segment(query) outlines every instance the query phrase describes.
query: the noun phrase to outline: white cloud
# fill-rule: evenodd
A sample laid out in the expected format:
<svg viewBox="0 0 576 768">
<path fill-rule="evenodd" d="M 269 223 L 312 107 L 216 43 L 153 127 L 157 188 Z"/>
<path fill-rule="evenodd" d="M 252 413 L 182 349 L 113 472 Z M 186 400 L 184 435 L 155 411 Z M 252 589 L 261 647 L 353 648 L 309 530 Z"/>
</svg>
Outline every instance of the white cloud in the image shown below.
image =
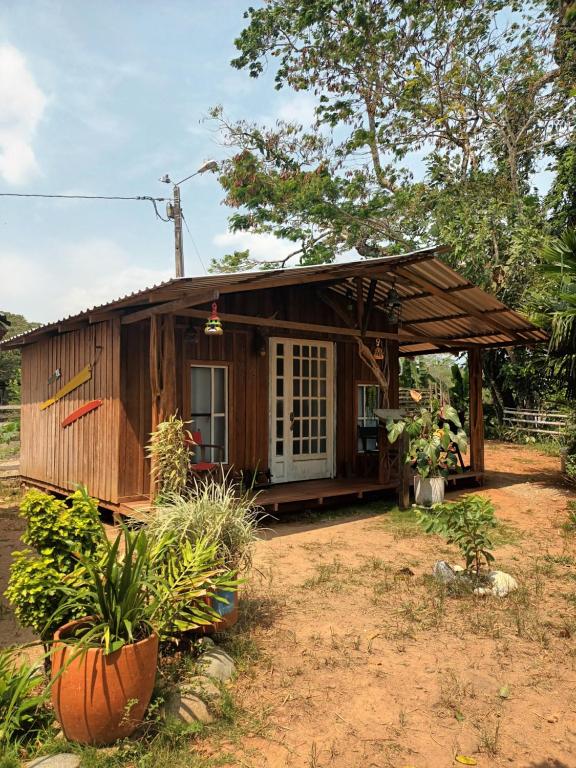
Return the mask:
<svg viewBox="0 0 576 768">
<path fill-rule="evenodd" d="M 277 111 L 278 118 L 289 122 L 295 122 L 307 127 L 313 124 L 315 117 L 315 106 L 318 104 L 312 95 L 303 93 L 299 93 L 289 98 L 280 105 Z"/>
<path fill-rule="evenodd" d="M 16 185 L 24 183 L 36 174 L 39 170 L 32 143 L 38 124 L 42 117 L 47 102 L 47 98 L 35 81 L 29 70 L 24 56 L 13 45 L 0 45 L 0 174 L 6 182 Z"/>
<path fill-rule="evenodd" d="M 171 270 L 158 270 L 139 266 L 131 261 L 127 252 L 112 240 L 104 239 L 91 239 L 75 243 L 47 244 L 40 259 L 36 254 L 27 254 L 0 251 L 0 273 L 4 278 L 1 289 L 0 308 L 24 315 L 31 321 L 50 322 L 163 281 L 173 276 Z"/>
<path fill-rule="evenodd" d="M 251 256 L 257 260 L 268 261 L 275 261 L 284 258 L 298 247 L 295 243 L 277 238 L 271 234 L 259 234 L 244 232 L 228 232 L 216 235 L 213 240 L 214 244 L 227 252 L 238 251 L 249 249 Z"/>
</svg>

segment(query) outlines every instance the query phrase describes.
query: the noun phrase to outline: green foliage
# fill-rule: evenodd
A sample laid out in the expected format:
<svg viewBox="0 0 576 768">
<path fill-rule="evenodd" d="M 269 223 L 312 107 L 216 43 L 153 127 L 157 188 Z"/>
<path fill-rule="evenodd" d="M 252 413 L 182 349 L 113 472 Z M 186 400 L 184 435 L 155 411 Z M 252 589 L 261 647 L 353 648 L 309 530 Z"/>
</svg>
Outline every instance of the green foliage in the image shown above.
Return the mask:
<svg viewBox="0 0 576 768">
<path fill-rule="evenodd" d="M 489 567 L 494 560 L 492 552 L 493 546 L 490 533 L 497 526 L 494 514 L 494 508 L 490 500 L 478 495 L 467 495 L 458 501 L 436 505 L 430 510 L 419 513 L 419 520 L 426 533 L 440 535 L 446 539 L 448 543 L 453 543 L 458 546 L 465 560 L 467 570 L 474 569 L 475 575 L 479 576 L 483 561 Z"/>
<path fill-rule="evenodd" d="M 549 348 L 550 357 L 555 361 L 555 372 L 566 381 L 567 395 L 573 398 L 576 394 L 576 229 L 567 229 L 562 236 L 551 242 L 542 252 L 543 261 L 542 270 L 551 280 L 553 291 L 546 307 L 551 319 L 551 336 Z"/>
<path fill-rule="evenodd" d="M 20 364 L 21 358 L 19 350 L 7 350 L 5 351 L 0 351 L 0 404 L 9 403 L 20 403 Z M 7 312 L 0 312 L 0 315 L 5 316 L 9 322 L 7 333 L 4 337 L 6 339 L 34 328 L 38 327 L 38 323 L 30 323 L 21 315 L 17 315 Z"/>
<path fill-rule="evenodd" d="M 448 405 L 440 406 L 437 401 L 433 401 L 430 409 L 424 408 L 401 419 L 388 419 L 386 427 L 390 443 L 394 443 L 404 432 L 409 436 L 409 442 L 406 462 L 415 466 L 419 475 L 424 478 L 428 477 L 447 476 L 451 469 L 458 469 L 457 456 L 448 450 L 451 444 L 455 444 L 464 452 L 467 447 L 466 436 L 462 429 L 459 417 L 455 409 Z M 456 432 L 452 431 L 451 424 L 456 427 Z"/>
<path fill-rule="evenodd" d="M 62 587 L 64 597 L 53 619 L 62 625 L 62 617 L 81 609 L 84 616 L 95 617 L 80 625 L 70 641 L 79 641 L 82 646 L 101 646 L 107 654 L 146 637 L 155 631 L 160 638 L 177 640 L 182 633 L 217 620 L 218 616 L 208 604 L 208 599 L 218 599 L 215 592 L 219 589 L 235 590 L 236 582 L 232 574 L 218 564 L 216 545 L 202 541 L 177 541 L 174 536 L 166 536 L 153 543 L 144 529 L 134 532 L 123 527 L 114 542 L 104 541 L 102 554 L 97 558 L 82 556 L 80 560 L 81 567 L 76 570 L 70 583 Z"/>
<path fill-rule="evenodd" d="M 218 484 L 209 478 L 195 482 L 195 487 L 184 494 L 167 496 L 155 509 L 148 522 L 148 531 L 153 540 L 160 540 L 167 535 L 174 535 L 179 542 L 204 540 L 217 547 L 218 557 L 231 570 L 244 570 L 250 567 L 252 549 L 256 536 L 258 508 L 254 505 L 254 497 L 252 493 L 242 493 L 234 486 L 226 480 Z"/>
<path fill-rule="evenodd" d="M 175 415 L 171 415 L 167 421 L 159 423 L 156 429 L 151 435 L 150 443 L 147 447 L 147 456 L 152 459 L 152 469 L 153 477 L 158 481 L 158 495 L 160 499 L 168 495 L 181 493 L 186 487 L 190 462 L 189 446 L 193 444 L 192 436 L 185 427 L 184 422 Z"/>
<path fill-rule="evenodd" d="M 16 663 L 12 652 L 8 650 L 0 650 L 0 755 L 11 745 L 15 745 L 38 734 L 48 724 L 48 712 L 42 708 L 46 697 L 38 692 L 43 686 L 43 676 L 38 670 L 24 662 Z"/>
<path fill-rule="evenodd" d="M 28 523 L 22 539 L 29 549 L 13 553 L 14 561 L 11 566 L 8 587 L 5 593 L 21 625 L 30 627 L 44 639 L 50 638 L 57 626 L 52 617 L 61 599 L 61 589 L 66 577 L 77 567 L 78 555 L 93 556 L 105 538 L 100 525 L 97 501 L 89 496 L 85 489 L 81 487 L 64 501 L 37 490 L 29 490 L 21 503 L 20 514 Z M 82 608 L 78 605 L 78 610 L 63 617 L 67 620 L 82 614 Z"/>
</svg>

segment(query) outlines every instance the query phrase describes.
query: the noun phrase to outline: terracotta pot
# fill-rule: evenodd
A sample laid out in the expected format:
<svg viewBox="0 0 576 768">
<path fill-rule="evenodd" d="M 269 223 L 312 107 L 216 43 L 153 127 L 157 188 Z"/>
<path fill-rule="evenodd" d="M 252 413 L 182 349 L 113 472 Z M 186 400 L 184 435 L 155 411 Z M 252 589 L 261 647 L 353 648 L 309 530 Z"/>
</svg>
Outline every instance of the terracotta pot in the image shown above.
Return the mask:
<svg viewBox="0 0 576 768">
<path fill-rule="evenodd" d="M 54 682 L 51 693 L 52 702 L 65 736 L 68 740 L 91 745 L 106 745 L 132 734 L 142 722 L 153 692 L 157 666 L 158 646 L 158 635 L 152 635 L 106 656 L 101 649 L 89 648 L 79 652 L 78 645 L 62 642 L 77 626 L 88 623 L 86 618 L 65 624 L 55 633 L 52 660 L 52 678 Z"/>
<path fill-rule="evenodd" d="M 415 475 L 414 480 L 415 501 L 417 505 L 428 507 L 434 504 L 443 502 L 445 493 L 445 481 L 443 477 L 430 477 L 424 478 L 419 475 Z"/>
</svg>

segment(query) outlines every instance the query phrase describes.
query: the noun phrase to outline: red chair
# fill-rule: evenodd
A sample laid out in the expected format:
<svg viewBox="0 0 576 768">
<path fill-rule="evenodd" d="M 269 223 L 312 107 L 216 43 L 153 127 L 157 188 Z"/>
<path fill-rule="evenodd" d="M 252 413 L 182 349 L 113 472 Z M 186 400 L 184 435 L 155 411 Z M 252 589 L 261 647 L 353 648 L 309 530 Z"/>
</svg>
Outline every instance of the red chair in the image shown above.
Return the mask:
<svg viewBox="0 0 576 768">
<path fill-rule="evenodd" d="M 206 473 L 213 473 L 219 469 L 224 460 L 224 447 L 217 445 L 204 443 L 202 439 L 202 435 L 200 431 L 192 431 L 192 440 L 189 444 L 189 449 L 193 452 L 199 451 L 199 462 L 190 462 L 190 471 L 192 475 L 202 475 Z M 218 452 L 221 459 L 217 462 L 206 461 L 206 449 L 213 449 Z"/>
</svg>

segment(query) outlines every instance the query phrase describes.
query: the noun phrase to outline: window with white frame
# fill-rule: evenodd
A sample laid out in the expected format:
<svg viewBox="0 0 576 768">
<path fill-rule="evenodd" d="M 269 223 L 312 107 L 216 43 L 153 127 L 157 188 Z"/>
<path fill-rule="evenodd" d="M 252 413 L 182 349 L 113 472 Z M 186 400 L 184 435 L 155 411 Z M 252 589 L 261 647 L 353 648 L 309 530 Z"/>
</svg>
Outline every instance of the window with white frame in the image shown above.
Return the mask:
<svg viewBox="0 0 576 768">
<path fill-rule="evenodd" d="M 192 462 L 202 461 L 202 455 L 205 460 L 215 462 L 227 462 L 228 452 L 228 370 L 226 366 L 198 365 L 192 365 L 190 382 L 192 433 L 201 433 L 195 436 L 197 441 L 207 446 L 204 451 L 196 450 Z"/>
<path fill-rule="evenodd" d="M 357 451 L 361 453 L 374 452 L 378 450 L 378 420 L 373 411 L 378 408 L 380 391 L 378 386 L 373 384 L 357 384 Z"/>
</svg>

